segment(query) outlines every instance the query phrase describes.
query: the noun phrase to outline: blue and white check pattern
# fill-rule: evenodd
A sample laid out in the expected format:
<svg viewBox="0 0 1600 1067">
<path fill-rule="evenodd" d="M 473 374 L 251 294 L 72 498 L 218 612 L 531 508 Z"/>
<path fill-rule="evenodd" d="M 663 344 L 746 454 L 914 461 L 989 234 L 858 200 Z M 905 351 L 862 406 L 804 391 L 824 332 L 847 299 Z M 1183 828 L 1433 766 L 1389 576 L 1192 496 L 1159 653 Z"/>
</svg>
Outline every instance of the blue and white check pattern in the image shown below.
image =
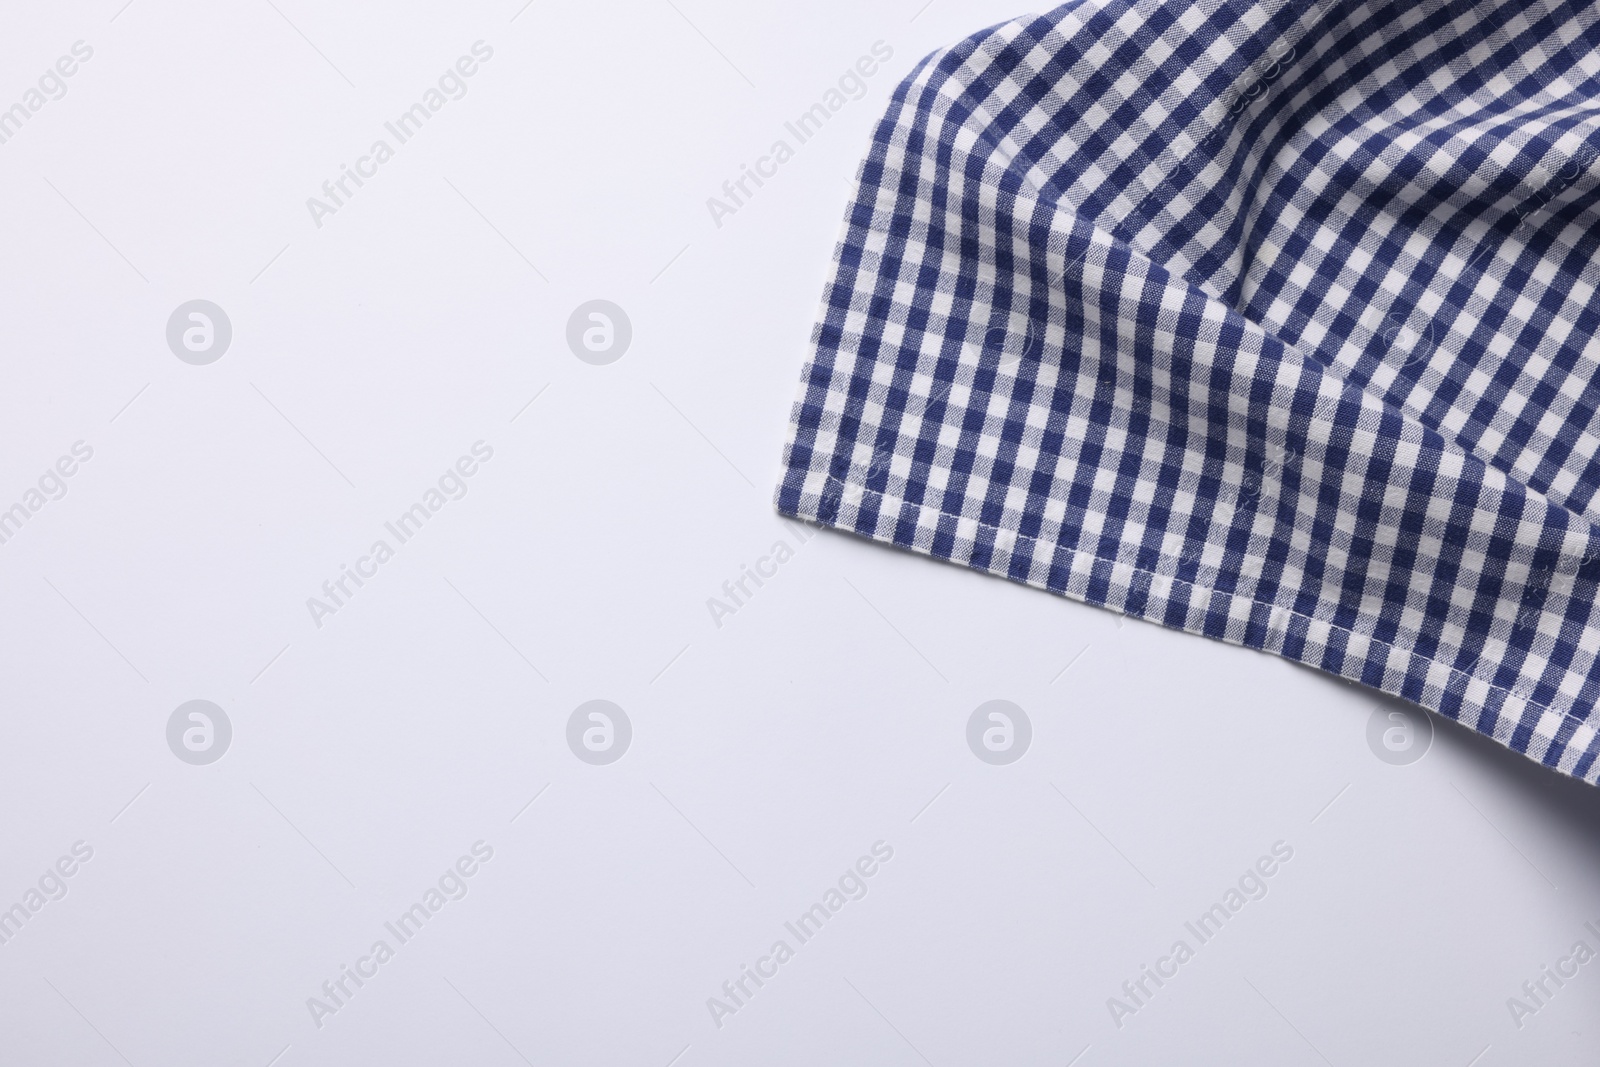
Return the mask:
<svg viewBox="0 0 1600 1067">
<path fill-rule="evenodd" d="M 1279 654 L 1424 705 L 1571 776 L 1600 779 L 1600 616 L 1600 298 L 1600 11 L 1589 5 L 1527 2 L 1284 3 L 1092 0 L 1009 21 L 926 58 L 897 89 L 862 164 L 795 405 L 777 502 L 779 510 L 1180 629 Z"/>
</svg>

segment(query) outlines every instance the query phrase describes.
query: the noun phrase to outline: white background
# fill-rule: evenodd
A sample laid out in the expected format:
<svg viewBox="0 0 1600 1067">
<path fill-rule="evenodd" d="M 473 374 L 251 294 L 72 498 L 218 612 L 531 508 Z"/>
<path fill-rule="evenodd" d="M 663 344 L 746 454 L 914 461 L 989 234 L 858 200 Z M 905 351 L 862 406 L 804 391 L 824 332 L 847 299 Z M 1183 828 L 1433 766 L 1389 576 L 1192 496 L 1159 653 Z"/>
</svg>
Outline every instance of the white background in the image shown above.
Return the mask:
<svg viewBox="0 0 1600 1067">
<path fill-rule="evenodd" d="M 0 108 L 15 102 L 80 39 L 94 55 L 0 150 L 0 509 L 12 505 L 79 439 L 95 454 L 0 551 L 0 909 L 14 904 L 78 840 L 95 854 L 0 950 L 0 1062 L 10 1065 L 712 1064 L 1575 1064 L 1594 1062 L 1600 964 L 1587 965 L 1518 1029 L 1506 1001 L 1600 925 L 1600 796 L 1443 721 L 1421 761 L 1392 767 L 1367 744 L 1374 696 L 1268 657 L 1177 634 L 832 532 L 802 542 L 770 506 L 785 423 L 855 165 L 894 85 L 930 50 L 1017 13 L 1004 3 L 672 0 L 345 4 L 101 0 L 7 8 L 0 31 Z M 480 439 L 494 459 L 320 629 L 305 604 Z M 335 1014 L 316 1026 L 306 1003 L 479 839 L 495 857 Z M 478 40 L 495 50 L 467 86 L 319 229 L 305 206 Z M 715 226 L 706 204 L 881 39 L 894 58 L 736 214 Z M 1120 1029 L 1108 1004 L 1279 840 L 1294 859 Z M 706 1005 L 879 840 L 894 856 L 743 1008 L 716 1025 Z M 616 701 L 633 722 L 632 748 L 609 767 L 580 763 L 564 739 L 572 709 L 595 697 Z M 990 767 L 966 748 L 967 716 L 994 697 L 1025 708 L 1035 736 L 1019 763 Z M 592 367 L 567 349 L 567 317 L 593 297 L 625 308 L 635 337 L 619 362 Z M 167 748 L 167 717 L 197 697 L 224 708 L 235 735 L 220 762 L 191 767 Z M 195 297 L 226 309 L 234 340 L 218 362 L 192 367 L 167 348 L 167 317 Z M 706 603 L 781 538 L 797 552 L 719 628 Z"/>
</svg>

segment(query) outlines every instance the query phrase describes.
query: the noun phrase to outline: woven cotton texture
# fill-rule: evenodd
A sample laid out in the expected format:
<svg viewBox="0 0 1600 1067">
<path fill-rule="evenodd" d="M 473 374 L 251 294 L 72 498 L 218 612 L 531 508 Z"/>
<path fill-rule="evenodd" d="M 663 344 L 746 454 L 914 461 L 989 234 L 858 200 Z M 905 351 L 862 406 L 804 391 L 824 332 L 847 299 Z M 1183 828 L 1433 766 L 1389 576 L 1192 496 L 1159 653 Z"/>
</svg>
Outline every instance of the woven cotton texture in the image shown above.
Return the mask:
<svg viewBox="0 0 1600 1067">
<path fill-rule="evenodd" d="M 897 89 L 861 167 L 794 408 L 778 510 L 1190 632 L 1278 654 L 1426 706 L 1566 774 L 1596 781 L 1600 554 L 1600 272 L 1593 263 L 1600 234 L 1600 28 L 1595 7 L 1521 2 L 1231 4 L 1108 0 L 1017 18 L 924 59 Z"/>
</svg>

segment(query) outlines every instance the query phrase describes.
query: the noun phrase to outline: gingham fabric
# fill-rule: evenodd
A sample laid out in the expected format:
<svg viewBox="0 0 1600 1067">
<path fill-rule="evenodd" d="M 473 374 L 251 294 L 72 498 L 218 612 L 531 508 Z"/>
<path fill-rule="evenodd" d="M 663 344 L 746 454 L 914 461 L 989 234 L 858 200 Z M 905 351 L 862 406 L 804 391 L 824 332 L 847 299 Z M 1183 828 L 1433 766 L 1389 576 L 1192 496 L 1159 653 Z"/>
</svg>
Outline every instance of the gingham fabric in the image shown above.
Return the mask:
<svg viewBox="0 0 1600 1067">
<path fill-rule="evenodd" d="M 897 89 L 861 166 L 793 413 L 778 510 L 1169 626 L 1278 654 L 1431 708 L 1549 766 L 1592 782 L 1598 777 L 1600 516 L 1600 274 L 1593 262 L 1600 233 L 1600 30 L 1594 5 L 1525 2 L 1289 3 L 1087 0 L 990 28 L 923 60 Z"/>
</svg>

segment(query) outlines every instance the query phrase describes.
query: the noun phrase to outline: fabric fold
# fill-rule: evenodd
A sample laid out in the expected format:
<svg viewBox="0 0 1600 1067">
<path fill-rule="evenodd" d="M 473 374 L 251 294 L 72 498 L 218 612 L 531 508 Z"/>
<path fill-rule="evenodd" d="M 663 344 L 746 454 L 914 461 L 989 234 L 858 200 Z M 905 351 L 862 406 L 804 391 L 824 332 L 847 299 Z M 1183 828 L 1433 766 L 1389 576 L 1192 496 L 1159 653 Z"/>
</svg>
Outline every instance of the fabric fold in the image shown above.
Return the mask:
<svg viewBox="0 0 1600 1067">
<path fill-rule="evenodd" d="M 1005 23 L 924 60 L 897 89 L 861 167 L 790 424 L 778 510 L 1191 632 L 1281 655 L 1429 707 L 1569 775 L 1600 778 L 1594 704 L 1600 697 L 1600 532 L 1584 512 L 1594 493 L 1597 392 L 1591 175 L 1563 164 L 1533 219 L 1520 201 L 1550 138 L 1586 145 L 1584 93 L 1595 95 L 1595 18 L 1572 7 L 1422 4 L 1406 10 L 1168 3 L 1075 4 Z"/>
</svg>

